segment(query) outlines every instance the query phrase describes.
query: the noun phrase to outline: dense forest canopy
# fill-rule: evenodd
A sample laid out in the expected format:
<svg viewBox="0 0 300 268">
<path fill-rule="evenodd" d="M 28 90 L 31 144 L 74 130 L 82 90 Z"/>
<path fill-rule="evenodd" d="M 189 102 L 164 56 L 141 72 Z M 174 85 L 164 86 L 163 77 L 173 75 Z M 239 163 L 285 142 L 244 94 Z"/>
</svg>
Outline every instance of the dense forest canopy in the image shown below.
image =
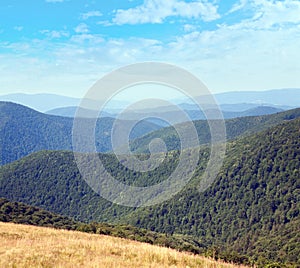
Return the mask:
<svg viewBox="0 0 300 268">
<path fill-rule="evenodd" d="M 287 118 L 285 122 L 256 134 L 234 140 L 228 143 L 228 149 L 223 167 L 213 185 L 203 193 L 199 192 L 197 187 L 210 152 L 205 146 L 200 150 L 201 156 L 195 175 L 185 189 L 168 201 L 152 207 L 134 209 L 116 205 L 105 200 L 91 190 L 79 173 L 72 152 L 60 151 L 45 151 L 36 153 L 0 168 L 0 195 L 11 200 L 19 201 L 46 209 L 53 212 L 72 217 L 77 220 L 89 222 L 94 221 L 129 224 L 149 230 L 169 234 L 179 233 L 192 236 L 208 247 L 214 247 L 222 251 L 229 251 L 252 256 L 255 262 L 263 264 L 270 260 L 288 263 L 299 263 L 299 240 L 300 180 L 300 119 Z M 179 152 L 173 151 L 168 154 L 162 166 L 148 174 L 133 172 L 123 167 L 112 154 L 100 154 L 99 156 L 114 177 L 128 183 L 143 186 L 145 182 L 153 184 L 167 177 L 176 165 Z"/>
</svg>

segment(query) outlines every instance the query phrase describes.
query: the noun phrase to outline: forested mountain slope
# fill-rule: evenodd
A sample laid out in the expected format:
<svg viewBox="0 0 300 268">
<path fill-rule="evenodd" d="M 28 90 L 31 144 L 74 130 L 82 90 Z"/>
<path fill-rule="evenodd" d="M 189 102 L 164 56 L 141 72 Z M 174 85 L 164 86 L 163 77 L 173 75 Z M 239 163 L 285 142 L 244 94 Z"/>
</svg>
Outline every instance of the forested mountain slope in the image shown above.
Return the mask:
<svg viewBox="0 0 300 268">
<path fill-rule="evenodd" d="M 61 216 L 44 210 L 37 207 L 30 206 L 26 204 L 18 202 L 11 202 L 4 198 L 0 198 L 0 222 L 11 222 L 21 224 L 26 224 L 40 226 L 50 227 L 74 230 L 78 227 L 78 223 L 71 219 L 65 216 Z"/>
<path fill-rule="evenodd" d="M 197 191 L 197 179 L 195 178 L 186 191 L 184 191 L 169 201 L 157 206 L 144 209 L 138 209 L 126 218 L 126 222 L 149 229 L 163 232 L 188 234 L 198 237 L 205 237 L 206 241 L 219 246 L 223 249 L 235 250 L 253 256 L 281 261 L 294 262 L 300 264 L 300 235 L 299 231 L 300 219 L 300 119 L 285 123 L 258 134 L 229 143 L 226 158 L 222 169 L 214 185 L 202 194 Z"/>
<path fill-rule="evenodd" d="M 300 119 L 293 119 L 259 133 L 229 142 L 227 154 L 223 167 L 213 185 L 203 193 L 199 192 L 198 187 L 202 172 L 207 160 L 209 150 L 203 147 L 201 151 L 201 160 L 193 178 L 187 187 L 170 200 L 153 207 L 133 209 L 112 204 L 100 197 L 90 189 L 80 176 L 72 152 L 44 152 L 36 153 L 11 164 L 5 166 L 0 169 L 0 196 L 38 206 L 57 213 L 74 217 L 80 220 L 87 221 L 91 220 L 128 223 L 140 227 L 159 232 L 188 234 L 199 239 L 205 244 L 253 256 L 256 261 L 262 264 L 268 259 L 284 262 L 300 264 L 300 241 L 299 232 L 300 190 Z M 148 174 L 140 174 L 126 169 L 111 155 L 99 155 L 114 177 L 130 184 L 139 185 L 153 184 L 168 177 L 176 165 L 178 158 L 178 153 L 172 151 L 161 166 Z"/>
<path fill-rule="evenodd" d="M 295 119 L 300 117 L 300 108 L 295 109 L 273 114 L 269 115 L 255 116 L 244 117 L 225 120 L 227 140 L 231 140 L 240 136 L 244 136 L 260 132 L 272 126 L 275 126 L 283 122 Z M 168 150 L 175 150 L 180 148 L 180 141 L 174 127 L 166 127 L 150 133 L 136 139 L 131 142 L 131 147 L 133 151 L 140 152 L 148 152 L 148 146 L 151 141 L 156 138 L 162 138 L 165 142 Z M 195 126 L 197 130 L 200 144 L 204 144 L 209 143 L 211 139 L 209 126 L 207 121 L 198 120 L 200 121 L 194 121 Z M 184 128 L 184 123 L 178 125 Z"/>
</svg>

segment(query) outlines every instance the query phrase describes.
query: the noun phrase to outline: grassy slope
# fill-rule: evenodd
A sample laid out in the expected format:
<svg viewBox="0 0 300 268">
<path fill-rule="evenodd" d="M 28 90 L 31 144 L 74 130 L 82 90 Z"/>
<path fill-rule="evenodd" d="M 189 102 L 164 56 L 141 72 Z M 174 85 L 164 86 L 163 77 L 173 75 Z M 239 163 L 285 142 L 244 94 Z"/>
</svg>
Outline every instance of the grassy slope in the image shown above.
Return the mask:
<svg viewBox="0 0 300 268">
<path fill-rule="evenodd" d="M 101 235 L 88 234 L 79 232 L 60 230 L 7 223 L 0 223 L 0 251 L 1 255 L 0 262 L 0 267 L 105 267 L 126 267 L 130 268 L 149 267 L 196 267 L 233 268 L 239 266 L 214 261 L 198 256 L 169 249 L 133 241 Z"/>
<path fill-rule="evenodd" d="M 93 222 L 89 224 L 77 222 L 70 218 L 56 214 L 50 212 L 37 207 L 30 206 L 26 204 L 18 202 L 11 202 L 4 198 L 0 198 L 0 222 L 10 222 L 18 224 L 25 224 L 43 227 L 49 227 L 58 229 L 73 230 L 90 233 L 99 234 L 103 234 L 116 237 L 119 237 L 155 245 L 172 248 L 180 251 L 184 251 L 198 254 L 202 254 L 206 253 L 210 256 L 203 245 L 193 237 L 181 235 L 170 235 L 153 232 L 143 229 L 127 225 L 114 225 L 106 223 L 99 223 Z"/>
</svg>

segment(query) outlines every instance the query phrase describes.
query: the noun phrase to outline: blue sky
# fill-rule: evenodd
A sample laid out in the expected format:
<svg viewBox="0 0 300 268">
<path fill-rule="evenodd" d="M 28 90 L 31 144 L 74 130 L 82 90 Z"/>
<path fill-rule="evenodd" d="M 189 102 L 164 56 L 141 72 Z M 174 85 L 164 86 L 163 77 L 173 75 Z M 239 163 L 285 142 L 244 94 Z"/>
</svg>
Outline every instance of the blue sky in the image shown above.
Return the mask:
<svg viewBox="0 0 300 268">
<path fill-rule="evenodd" d="M 199 77 L 213 93 L 241 90 L 264 90 L 278 88 L 300 87 L 300 1 L 293 0 L 275 1 L 260 0 L 212 1 L 192 0 L 188 1 L 174 0 L 126 0 L 100 1 L 78 0 L 1 0 L 0 5 L 0 95 L 17 92 L 36 93 L 55 93 L 72 96 L 81 97 L 99 79 L 105 74 L 119 67 L 129 64 L 146 61 L 159 61 L 178 65 L 188 70 Z"/>
</svg>

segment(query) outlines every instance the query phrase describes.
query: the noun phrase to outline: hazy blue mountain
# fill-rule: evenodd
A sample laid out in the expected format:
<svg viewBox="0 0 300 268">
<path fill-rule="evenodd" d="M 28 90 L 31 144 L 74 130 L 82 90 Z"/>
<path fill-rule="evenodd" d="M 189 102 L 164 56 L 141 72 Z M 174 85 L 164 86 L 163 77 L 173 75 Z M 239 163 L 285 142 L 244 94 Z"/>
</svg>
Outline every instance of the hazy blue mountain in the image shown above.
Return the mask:
<svg viewBox="0 0 300 268">
<path fill-rule="evenodd" d="M 156 117 L 180 119 L 180 112 L 174 111 L 165 107 L 160 108 L 140 110 L 132 112 L 128 112 L 125 117 L 127 120 L 131 120 L 140 118 L 141 116 L 146 117 L 150 117 L 150 113 L 155 116 L 148 120 L 146 120 L 154 123 L 165 126 L 163 122 L 154 118 Z M 252 116 L 264 115 L 277 113 L 283 111 L 283 109 L 273 107 L 265 106 L 257 106 L 253 105 L 251 109 L 246 110 L 242 111 L 222 111 L 225 120 L 227 119 L 239 117 Z M 46 112 L 46 114 L 68 117 L 74 117 L 77 111 L 77 107 L 64 107 L 51 110 Z M 186 109 L 185 111 L 191 120 L 205 120 L 206 118 L 203 112 L 199 110 L 190 110 Z M 102 117 L 117 117 L 118 113 L 114 114 L 108 113 L 104 111 L 100 113 Z M 93 117 L 94 113 L 90 110 L 86 109 L 83 109 L 88 117 Z M 180 123 L 183 121 L 179 120 L 175 123 Z"/>
<path fill-rule="evenodd" d="M 300 89 L 276 89 L 278 90 L 256 91 L 245 91 L 220 93 L 214 95 L 220 106 L 222 111 L 232 111 L 236 112 L 243 111 L 263 105 L 286 110 L 288 109 L 300 107 Z M 9 101 L 27 106 L 39 111 L 44 112 L 58 108 L 74 106 L 78 106 L 81 100 L 82 99 L 52 94 L 7 94 L 9 95 L 0 96 L 0 101 Z M 121 109 L 130 102 L 127 101 L 121 101 L 113 100 L 107 108 L 105 112 L 113 113 Z M 175 100 L 179 107 L 186 110 L 199 110 L 192 105 L 193 104 L 185 103 L 184 99 L 180 100 Z M 169 107 L 162 107 L 159 111 L 168 112 L 173 111 L 173 109 Z"/>
<path fill-rule="evenodd" d="M 265 104 L 262 106 L 258 105 L 260 104 L 250 103 L 236 103 L 234 104 L 222 104 L 221 103 L 220 108 L 222 111 L 231 112 L 244 112 L 244 111 L 253 109 L 257 107 L 268 107 L 275 108 L 281 110 L 289 110 L 297 107 L 283 105 Z"/>
<path fill-rule="evenodd" d="M 240 113 L 240 115 L 234 117 L 254 116 L 267 115 L 273 114 L 285 111 L 282 109 L 275 108 L 273 107 L 263 106 L 259 106 L 245 111 Z M 235 118 L 233 117 L 226 117 L 229 118 Z"/>
<path fill-rule="evenodd" d="M 280 105 L 296 107 L 300 107 L 300 88 L 294 89 L 280 89 L 264 91 L 248 91 L 228 92 L 214 95 L 219 104 L 225 104 L 246 103 L 254 103 L 259 105 L 266 104 Z"/>
<path fill-rule="evenodd" d="M 300 108 L 296 109 L 290 110 L 274 114 L 258 116 L 239 117 L 225 120 L 226 130 L 226 136 L 228 140 L 234 139 L 240 136 L 249 135 L 266 129 L 270 127 L 281 123 L 291 119 L 300 118 Z M 131 147 L 133 151 L 142 152 L 148 152 L 148 147 L 151 141 L 156 138 L 160 138 L 164 140 L 165 143 L 168 150 L 177 150 L 181 147 L 180 141 L 178 135 L 173 126 L 169 126 L 147 134 L 144 136 L 131 141 Z M 211 139 L 209 126 L 207 121 L 203 120 L 195 120 L 194 123 L 197 130 L 200 144 L 204 144 L 209 143 Z M 181 123 L 180 126 L 183 127 L 185 123 Z M 260 111 L 254 111 L 258 113 Z"/>
<path fill-rule="evenodd" d="M 29 154 L 41 150 L 72 150 L 72 136 L 73 120 L 72 118 L 49 115 L 41 113 L 24 106 L 12 103 L 4 102 L 0 102 L 0 146 L 1 158 L 0 164 L 9 163 Z M 177 148 L 178 143 L 171 129 L 167 128 L 161 132 L 157 132 L 164 126 L 159 121 L 155 120 L 151 122 L 144 120 L 138 124 L 133 130 L 129 139 L 135 139 L 133 149 L 145 150 L 148 146 L 149 139 L 163 134 L 162 137 L 168 137 L 170 149 Z M 97 120 L 96 134 L 96 147 L 99 152 L 107 152 L 111 150 L 111 131 L 115 118 L 105 117 Z M 195 124 L 200 126 L 199 130 L 201 142 L 206 142 L 209 137 L 209 129 L 205 127 L 206 121 Z M 239 130 L 247 131 L 252 124 L 244 124 Z M 245 120 L 241 119 L 240 121 L 248 122 L 249 119 Z M 250 119 L 255 123 L 257 119 Z M 254 128 L 259 130 L 259 125 Z M 240 135 L 239 131 L 233 131 Z M 228 136 L 233 139 L 234 136 Z M 139 137 L 146 136 L 143 138 Z"/>
<path fill-rule="evenodd" d="M 50 110 L 46 112 L 46 114 L 53 115 L 61 116 L 66 117 L 70 117 L 74 118 L 76 114 L 76 112 L 78 108 L 77 106 L 73 106 L 69 107 L 63 107 Z M 86 116 L 87 117 L 93 117 L 95 113 L 91 110 L 81 108 L 83 109 Z M 101 112 L 101 117 L 113 117 L 115 116 L 111 114 L 104 111 Z"/>
<path fill-rule="evenodd" d="M 68 106 L 78 106 L 80 102 L 80 98 L 75 98 L 64 96 L 53 94 L 24 94 L 18 93 L 16 94 L 10 94 L 2 96 L 0 96 L 0 101 L 5 101 L 17 103 L 22 105 L 27 106 L 38 111 L 39 111 L 43 112 L 54 108 Z"/>
<path fill-rule="evenodd" d="M 11 94 L 0 96 L 0 101 L 5 101 L 17 103 L 31 108 L 40 112 L 44 112 L 58 108 L 65 107 L 75 106 L 79 106 L 81 102 L 81 98 L 76 98 L 58 95 L 56 94 L 26 94 L 18 93 L 16 94 Z M 111 101 L 108 109 L 118 109 L 123 106 L 128 102 L 118 101 Z"/>
<path fill-rule="evenodd" d="M 243 112 L 248 110 L 253 109 L 257 107 L 268 107 L 275 108 L 279 110 L 289 110 L 297 107 L 282 105 L 277 105 L 266 103 L 263 106 L 259 104 L 255 103 L 234 103 L 232 104 L 220 104 L 219 107 L 221 111 L 226 112 L 235 112 L 235 113 L 239 112 Z M 184 103 L 182 103 L 178 106 L 184 110 L 191 111 L 199 110 L 199 108 L 194 104 Z"/>
<path fill-rule="evenodd" d="M 221 110 L 224 119 L 229 119 L 242 117 L 253 116 L 267 115 L 281 112 L 285 111 L 283 109 L 266 106 L 254 106 L 253 108 L 242 111 L 223 111 Z M 192 120 L 206 120 L 206 118 L 205 114 L 201 111 L 195 110 L 187 110 L 186 112 Z M 210 118 L 213 119 L 217 119 L 215 118 Z"/>
<path fill-rule="evenodd" d="M 72 150 L 72 137 L 73 119 L 71 118 L 43 114 L 27 107 L 18 104 L 7 102 L 0 102 L 0 165 L 14 161 L 31 153 L 43 150 Z M 115 119 L 107 117 L 98 119 L 95 132 L 96 134 L 96 147 L 98 152 L 106 152 L 111 150 L 111 132 Z M 146 121 L 142 121 L 132 131 L 130 138 L 137 138 L 160 128 L 158 125 Z"/>
</svg>

